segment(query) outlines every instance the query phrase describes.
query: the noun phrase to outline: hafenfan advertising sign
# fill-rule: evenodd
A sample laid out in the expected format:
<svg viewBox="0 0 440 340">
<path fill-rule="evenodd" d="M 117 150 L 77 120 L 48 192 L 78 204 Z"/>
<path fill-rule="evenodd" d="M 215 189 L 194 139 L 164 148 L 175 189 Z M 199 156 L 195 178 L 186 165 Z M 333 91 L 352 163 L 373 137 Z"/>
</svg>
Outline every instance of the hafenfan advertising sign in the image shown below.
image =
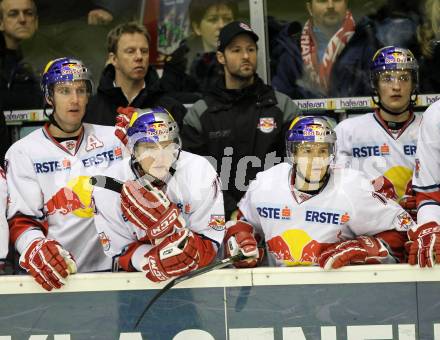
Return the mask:
<svg viewBox="0 0 440 340">
<path fill-rule="evenodd" d="M 78 274 L 70 278 L 67 285 L 58 292 L 44 292 L 27 276 L 8 276 L 0 277 L 1 306 L 0 311 L 0 340 L 87 340 L 91 339 L 108 340 L 143 340 L 148 339 L 185 340 L 211 340 L 216 339 L 243 340 L 247 339 L 258 340 L 286 339 L 301 340 L 355 340 L 378 339 L 413 340 L 440 340 L 440 268 L 420 269 L 406 265 L 375 265 L 347 267 L 337 271 L 326 272 L 318 268 L 264 268 L 240 270 L 230 269 L 218 270 L 184 282 L 163 295 L 149 310 L 137 329 L 135 323 L 145 306 L 164 284 L 160 285 L 149 283 L 141 273 Z"/>
</svg>

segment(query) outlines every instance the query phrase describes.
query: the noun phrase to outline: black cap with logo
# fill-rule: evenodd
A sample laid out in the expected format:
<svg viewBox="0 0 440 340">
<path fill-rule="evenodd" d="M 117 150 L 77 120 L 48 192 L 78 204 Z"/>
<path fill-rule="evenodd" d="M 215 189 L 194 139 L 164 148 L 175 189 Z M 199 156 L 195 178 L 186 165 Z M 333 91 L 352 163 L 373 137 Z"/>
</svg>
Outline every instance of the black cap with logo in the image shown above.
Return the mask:
<svg viewBox="0 0 440 340">
<path fill-rule="evenodd" d="M 217 43 L 217 50 L 223 52 L 228 44 L 239 34 L 248 34 L 256 43 L 259 38 L 257 34 L 246 24 L 238 21 L 234 21 L 224 26 L 222 29 L 221 29 Z"/>
</svg>

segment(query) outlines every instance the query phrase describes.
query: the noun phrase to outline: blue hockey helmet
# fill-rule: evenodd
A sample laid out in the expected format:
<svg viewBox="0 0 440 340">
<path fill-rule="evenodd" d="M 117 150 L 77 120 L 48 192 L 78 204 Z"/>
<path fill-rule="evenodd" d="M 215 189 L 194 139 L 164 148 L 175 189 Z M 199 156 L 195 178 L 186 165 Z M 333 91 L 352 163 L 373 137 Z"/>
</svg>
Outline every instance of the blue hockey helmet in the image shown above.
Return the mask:
<svg viewBox="0 0 440 340">
<path fill-rule="evenodd" d="M 380 49 L 376 52 L 372 59 L 370 67 L 370 82 L 373 89 L 377 89 L 378 78 L 380 74 L 387 71 L 406 70 L 411 71 L 415 91 L 418 87 L 418 63 L 412 52 L 408 49 L 392 46 L 388 46 Z"/>
<path fill-rule="evenodd" d="M 63 57 L 49 61 L 44 69 L 41 82 L 41 88 L 46 99 L 50 95 L 54 85 L 57 83 L 66 82 L 71 82 L 79 80 L 83 80 L 86 81 L 88 92 L 93 93 L 93 80 L 90 72 L 81 60 L 67 57 Z"/>
<path fill-rule="evenodd" d="M 128 146 L 131 152 L 133 152 L 135 145 L 140 142 L 149 143 L 157 143 L 171 141 L 181 147 L 181 141 L 179 135 L 179 129 L 177 124 L 169 112 L 164 107 L 154 107 L 156 108 L 139 109 L 135 109 L 127 130 Z"/>
<path fill-rule="evenodd" d="M 297 146 L 305 142 L 322 143 L 327 143 L 329 147 L 329 155 L 334 157 L 335 152 L 336 134 L 333 129 L 332 125 L 326 117 L 300 116 L 293 120 L 286 134 L 286 148 L 288 159 L 295 163 L 295 153 Z"/>
</svg>

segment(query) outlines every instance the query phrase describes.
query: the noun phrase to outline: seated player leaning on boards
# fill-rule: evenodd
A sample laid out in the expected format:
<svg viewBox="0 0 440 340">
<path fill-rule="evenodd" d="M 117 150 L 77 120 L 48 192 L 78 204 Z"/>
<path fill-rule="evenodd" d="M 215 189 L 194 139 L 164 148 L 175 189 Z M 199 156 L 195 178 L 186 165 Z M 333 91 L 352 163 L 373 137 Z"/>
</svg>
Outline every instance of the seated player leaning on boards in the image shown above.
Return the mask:
<svg viewBox="0 0 440 340">
<path fill-rule="evenodd" d="M 228 222 L 225 240 L 227 254 L 233 254 L 237 247 L 228 239 L 232 234 L 237 239 L 249 241 L 248 251 L 252 246 L 252 229 L 264 238 L 269 257 L 269 263 L 276 266 L 319 265 L 326 269 L 334 269 L 351 264 L 396 263 L 402 260 L 405 238 L 401 238 L 401 233 L 413 236 L 417 226 L 408 213 L 397 203 L 375 192 L 371 182 L 358 170 L 332 166 L 335 149 L 336 136 L 327 119 L 320 117 L 302 116 L 293 121 L 286 135 L 286 142 L 288 162 L 279 164 L 268 170 L 258 174 L 239 204 L 241 220 Z M 257 261 L 239 263 L 243 266 L 256 265 Z"/>
<path fill-rule="evenodd" d="M 80 272 L 107 271 L 111 269 L 111 263 L 102 250 L 93 222 L 94 207 L 91 196 L 92 192 L 87 175 L 98 173 L 113 163 L 119 162 L 123 155 L 123 146 L 114 135 L 114 128 L 82 123 L 87 103 L 93 88 L 91 75 L 86 66 L 79 60 L 68 58 L 59 58 L 49 62 L 43 72 L 41 84 L 46 103 L 54 110 L 49 116 L 49 122 L 42 127 L 13 144 L 6 154 L 6 172 L 9 200 L 7 212 L 10 229 L 10 239 L 20 255 L 19 264 L 41 285 L 46 289 L 61 288 L 69 274 Z"/>
<path fill-rule="evenodd" d="M 131 158 L 114 167 L 110 167 L 106 173 L 106 186 L 113 179 L 120 181 L 122 189 L 111 191 L 96 184 L 93 195 L 97 209 L 95 221 L 106 254 L 113 258 L 115 271 L 119 267 L 126 271 L 143 271 L 149 280 L 156 282 L 182 275 L 208 264 L 214 259 L 224 235 L 224 217 L 223 198 L 218 177 L 215 170 L 205 158 L 181 150 L 181 143 L 178 127 L 172 116 L 164 109 L 160 107 L 151 109 L 123 109 L 118 119 L 119 125 L 118 136 L 125 142 L 131 154 Z"/>
</svg>

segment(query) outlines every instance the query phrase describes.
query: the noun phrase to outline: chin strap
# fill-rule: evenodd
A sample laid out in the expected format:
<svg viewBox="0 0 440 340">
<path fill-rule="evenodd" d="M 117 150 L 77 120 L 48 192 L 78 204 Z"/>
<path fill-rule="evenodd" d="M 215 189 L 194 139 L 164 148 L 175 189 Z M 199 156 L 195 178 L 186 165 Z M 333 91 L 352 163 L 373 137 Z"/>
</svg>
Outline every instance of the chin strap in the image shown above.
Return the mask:
<svg viewBox="0 0 440 340">
<path fill-rule="evenodd" d="M 418 96 L 416 92 L 415 95 L 414 93 L 415 97 L 414 99 L 410 98 L 410 101 L 406 108 L 399 112 L 392 111 L 384 107 L 382 103 L 381 102 L 379 94 L 375 91 L 375 94 L 372 95 L 372 99 L 375 104 L 382 110 L 391 115 L 397 116 L 408 111 L 409 110 L 413 110 L 413 109 L 416 104 Z M 376 95 L 378 99 L 378 100 L 375 99 Z M 411 97 L 413 96 L 412 94 Z"/>
<path fill-rule="evenodd" d="M 319 182 L 312 182 L 306 178 L 305 177 L 302 173 L 298 171 L 297 173 L 296 168 L 292 167 L 292 169 L 291 173 L 292 179 L 291 183 L 295 186 L 295 178 L 297 175 L 308 184 L 318 184 L 319 188 L 315 190 L 310 190 L 319 192 L 325 187 L 328 182 L 330 175 L 329 170 L 329 166 L 327 166 L 326 174 L 325 174 Z M 297 188 L 296 187 L 297 190 L 304 191 Z"/>
<path fill-rule="evenodd" d="M 43 110 L 44 116 L 46 116 L 48 119 L 50 124 L 54 125 L 55 126 L 59 129 L 65 133 L 69 134 L 73 133 L 77 131 L 81 128 L 82 124 L 82 119 L 78 127 L 73 130 L 66 130 L 61 127 L 55 119 L 54 114 L 54 110 L 50 115 L 46 113 L 46 108 L 45 106 Z"/>
<path fill-rule="evenodd" d="M 166 185 L 170 178 L 174 175 L 176 171 L 174 167 L 176 164 L 180 156 L 181 149 L 179 149 L 176 159 L 172 164 L 168 170 L 169 174 L 165 180 L 162 180 L 144 171 L 134 155 L 131 155 L 130 166 L 137 179 L 146 176 L 149 181 L 154 185 L 158 187 L 162 187 Z"/>
</svg>

